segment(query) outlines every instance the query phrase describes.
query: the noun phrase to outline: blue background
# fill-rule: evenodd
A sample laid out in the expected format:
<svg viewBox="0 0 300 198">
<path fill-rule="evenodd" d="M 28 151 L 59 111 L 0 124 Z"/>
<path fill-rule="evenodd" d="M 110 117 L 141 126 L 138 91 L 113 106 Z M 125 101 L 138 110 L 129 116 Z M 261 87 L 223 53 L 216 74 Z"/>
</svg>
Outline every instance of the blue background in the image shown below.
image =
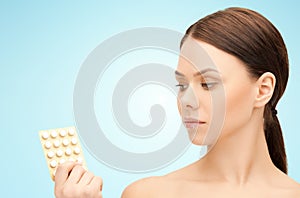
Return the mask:
<svg viewBox="0 0 300 198">
<path fill-rule="evenodd" d="M 259 0 L 239 1 L 210 1 L 206 0 L 166 1 L 153 0 L 151 1 L 89 1 L 84 3 L 77 1 L 9 1 L 0 3 L 0 56 L 1 76 L 0 80 L 1 94 L 1 135 L 0 139 L 1 159 L 1 197 L 53 197 L 53 183 L 50 179 L 43 155 L 37 132 L 42 129 L 55 128 L 74 125 L 72 102 L 73 88 L 77 73 L 81 64 L 89 53 L 100 43 L 111 36 L 128 29 L 150 26 L 169 28 L 183 33 L 187 27 L 203 16 L 218 10 L 231 6 L 240 6 L 249 8 L 260 12 L 273 22 L 283 35 L 288 49 L 290 61 L 290 78 L 286 92 L 278 107 L 279 115 L 284 133 L 289 165 L 289 175 L 300 183 L 300 170 L 299 143 L 300 135 L 298 127 L 299 115 L 300 88 L 299 77 L 300 72 L 299 39 L 300 32 L 299 23 L 300 16 L 299 7 L 300 3 L 293 1 L 263 1 Z M 149 173 L 139 174 L 126 173 L 117 171 L 97 162 L 86 150 L 85 154 L 89 169 L 104 178 L 104 197 L 119 197 L 122 191 L 128 184 L 137 179 L 152 175 L 160 175 L 176 169 L 190 162 L 191 156 L 184 156 L 166 168 Z"/>
</svg>

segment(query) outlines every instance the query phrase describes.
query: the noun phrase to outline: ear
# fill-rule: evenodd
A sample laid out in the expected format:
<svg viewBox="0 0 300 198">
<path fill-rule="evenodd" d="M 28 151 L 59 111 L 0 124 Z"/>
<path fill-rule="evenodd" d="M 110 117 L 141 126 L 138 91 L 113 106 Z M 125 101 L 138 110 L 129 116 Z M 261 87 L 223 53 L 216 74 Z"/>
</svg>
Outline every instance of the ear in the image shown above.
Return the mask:
<svg viewBox="0 0 300 198">
<path fill-rule="evenodd" d="M 266 105 L 270 100 L 271 99 L 275 88 L 276 80 L 275 75 L 269 72 L 265 72 L 267 73 L 262 74 L 256 83 L 257 87 L 257 92 L 255 100 L 255 107 L 262 107 Z"/>
</svg>

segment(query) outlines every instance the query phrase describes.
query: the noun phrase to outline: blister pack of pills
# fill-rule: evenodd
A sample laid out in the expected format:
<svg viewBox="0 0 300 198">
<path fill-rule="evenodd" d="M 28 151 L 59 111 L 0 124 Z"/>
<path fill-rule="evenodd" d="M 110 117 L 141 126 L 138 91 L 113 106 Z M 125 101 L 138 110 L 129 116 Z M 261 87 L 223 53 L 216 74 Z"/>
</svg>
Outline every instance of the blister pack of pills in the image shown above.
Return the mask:
<svg viewBox="0 0 300 198">
<path fill-rule="evenodd" d="M 44 154 L 50 174 L 52 180 L 54 180 L 56 169 L 58 165 L 63 163 L 67 161 L 80 162 L 85 168 L 86 165 L 83 154 L 82 149 L 75 127 L 67 127 L 65 128 L 51 129 L 47 130 L 43 130 L 39 131 L 40 140 L 43 148 Z"/>
</svg>

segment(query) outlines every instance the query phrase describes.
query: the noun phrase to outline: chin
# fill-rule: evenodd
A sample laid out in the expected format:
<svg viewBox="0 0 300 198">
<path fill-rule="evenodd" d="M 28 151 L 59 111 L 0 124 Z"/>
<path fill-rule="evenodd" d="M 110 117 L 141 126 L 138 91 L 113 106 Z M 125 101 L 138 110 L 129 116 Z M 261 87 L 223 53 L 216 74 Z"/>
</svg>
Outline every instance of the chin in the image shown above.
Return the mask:
<svg viewBox="0 0 300 198">
<path fill-rule="evenodd" d="M 215 144 L 219 137 L 219 135 L 209 136 L 208 137 L 207 132 L 204 133 L 203 131 L 198 129 L 197 131 L 192 129 L 187 129 L 187 134 L 188 132 L 189 139 L 191 143 L 197 146 L 210 146 Z"/>
<path fill-rule="evenodd" d="M 205 146 L 209 144 L 209 142 L 206 142 L 205 139 L 206 134 L 201 133 L 198 131 L 199 132 L 195 131 L 197 132 L 188 129 L 188 132 L 189 138 L 192 144 L 199 146 Z"/>
</svg>

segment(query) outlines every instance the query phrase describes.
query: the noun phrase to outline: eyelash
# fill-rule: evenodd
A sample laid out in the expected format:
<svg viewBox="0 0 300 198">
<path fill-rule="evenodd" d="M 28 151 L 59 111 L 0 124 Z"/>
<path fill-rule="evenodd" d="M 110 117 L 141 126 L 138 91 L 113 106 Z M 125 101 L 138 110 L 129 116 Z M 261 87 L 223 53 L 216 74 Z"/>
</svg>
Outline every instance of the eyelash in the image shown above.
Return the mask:
<svg viewBox="0 0 300 198">
<path fill-rule="evenodd" d="M 183 91 L 184 90 L 183 87 L 185 85 L 177 84 L 176 87 L 179 87 L 179 91 Z"/>
<path fill-rule="evenodd" d="M 213 82 L 209 83 L 200 83 L 202 87 L 206 90 L 212 90 L 210 89 L 214 88 L 214 86 L 218 83 L 216 82 Z M 185 91 L 183 90 L 187 89 L 182 87 L 186 85 L 178 84 L 175 86 L 180 88 L 178 89 L 181 91 Z"/>
</svg>

